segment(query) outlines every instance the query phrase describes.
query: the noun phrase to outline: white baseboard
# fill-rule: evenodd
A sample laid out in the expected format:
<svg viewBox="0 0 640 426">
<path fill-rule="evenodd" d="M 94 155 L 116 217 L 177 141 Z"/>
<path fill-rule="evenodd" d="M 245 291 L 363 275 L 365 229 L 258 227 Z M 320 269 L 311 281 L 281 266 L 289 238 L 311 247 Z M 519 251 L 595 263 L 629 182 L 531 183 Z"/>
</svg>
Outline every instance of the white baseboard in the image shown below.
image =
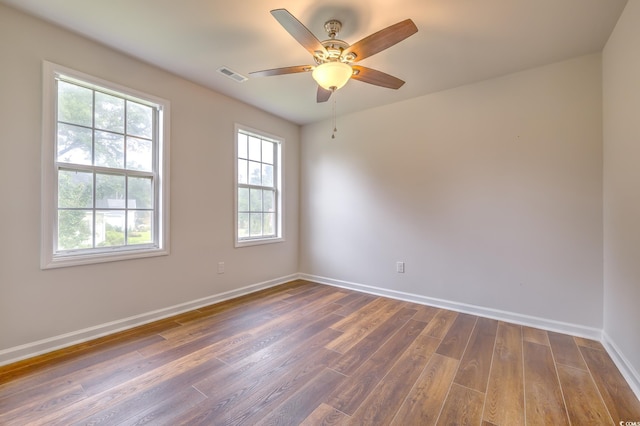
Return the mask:
<svg viewBox="0 0 640 426">
<path fill-rule="evenodd" d="M 209 296 L 199 299 L 118 320 L 56 336 L 10 348 L 0 351 L 0 366 L 5 365 L 84 342 L 159 320 L 206 306 L 285 283 L 299 278 L 299 274 L 294 274 L 247 286 L 237 289 Z"/>
<path fill-rule="evenodd" d="M 602 333 L 600 329 L 558 321 L 489 308 L 441 299 L 376 287 L 323 277 L 306 274 L 299 274 L 301 279 L 372 294 L 450 310 L 499 320 L 503 321 L 542 329 L 601 341 Z"/>
<path fill-rule="evenodd" d="M 603 332 L 602 343 L 623 376 L 625 378 L 639 400 L 640 400 L 640 374 L 633 366 L 623 354 L 607 333 Z"/>
<path fill-rule="evenodd" d="M 640 400 L 640 375 L 608 336 L 600 329 L 536 317 L 478 306 L 402 292 L 339 280 L 307 274 L 299 274 L 300 279 L 357 291 L 416 303 L 494 319 L 566 334 L 587 338 L 601 342 L 636 395 Z"/>
</svg>

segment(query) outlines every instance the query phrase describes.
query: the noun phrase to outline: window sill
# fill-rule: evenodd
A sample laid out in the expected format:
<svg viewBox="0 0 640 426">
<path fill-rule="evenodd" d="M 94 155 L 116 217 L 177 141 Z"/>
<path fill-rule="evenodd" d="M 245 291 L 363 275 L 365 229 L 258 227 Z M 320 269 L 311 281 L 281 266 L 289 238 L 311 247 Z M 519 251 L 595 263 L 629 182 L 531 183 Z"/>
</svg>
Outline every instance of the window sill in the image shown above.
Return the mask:
<svg viewBox="0 0 640 426">
<path fill-rule="evenodd" d="M 152 257 L 168 255 L 170 250 L 164 249 L 151 248 L 145 249 L 126 251 L 122 251 L 110 253 L 93 253 L 62 256 L 58 256 L 46 259 L 42 259 L 41 270 L 85 265 L 102 263 Z"/>
<path fill-rule="evenodd" d="M 235 247 L 238 248 L 250 246 L 262 245 L 267 244 L 277 243 L 285 241 L 284 237 L 274 237 L 276 238 L 254 239 L 244 240 L 240 240 L 235 242 Z"/>
</svg>

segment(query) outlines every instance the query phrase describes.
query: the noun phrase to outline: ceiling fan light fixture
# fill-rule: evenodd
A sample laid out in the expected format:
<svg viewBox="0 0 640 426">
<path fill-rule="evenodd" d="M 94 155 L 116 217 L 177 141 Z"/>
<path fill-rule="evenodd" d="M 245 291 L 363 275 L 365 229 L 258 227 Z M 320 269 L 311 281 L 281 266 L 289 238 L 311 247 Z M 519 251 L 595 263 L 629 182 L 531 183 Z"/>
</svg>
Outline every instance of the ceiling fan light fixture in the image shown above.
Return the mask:
<svg viewBox="0 0 640 426">
<path fill-rule="evenodd" d="M 334 61 L 336 62 L 327 62 L 316 66 L 312 73 L 312 77 L 318 84 L 320 86 L 325 89 L 334 91 L 339 89 L 344 86 L 354 73 L 350 65 L 342 62 Z"/>
</svg>

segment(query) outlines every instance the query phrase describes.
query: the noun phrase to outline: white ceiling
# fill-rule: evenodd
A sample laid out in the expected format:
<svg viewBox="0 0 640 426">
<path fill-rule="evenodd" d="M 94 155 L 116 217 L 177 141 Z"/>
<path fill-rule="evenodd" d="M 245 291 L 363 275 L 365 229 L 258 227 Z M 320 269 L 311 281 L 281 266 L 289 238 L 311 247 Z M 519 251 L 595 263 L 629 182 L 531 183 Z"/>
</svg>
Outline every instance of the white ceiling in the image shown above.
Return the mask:
<svg viewBox="0 0 640 426">
<path fill-rule="evenodd" d="M 338 37 L 352 44 L 370 34 L 409 17 L 419 28 L 419 32 L 398 44 L 359 63 L 405 80 L 406 84 L 396 91 L 352 80 L 335 94 L 338 115 L 370 108 L 601 50 L 628 0 L 328 0 L 64 0 L 0 0 L 4 3 L 38 16 L 222 93 L 276 114 L 298 124 L 304 124 L 330 117 L 333 103 L 316 104 L 316 86 L 309 73 L 257 78 L 239 84 L 215 71 L 222 65 L 248 77 L 250 71 L 313 63 L 311 55 L 291 37 L 269 13 L 271 9 L 286 8 L 321 40 L 327 39 L 323 26 L 325 21 L 335 18 L 343 22 L 343 28 Z"/>
</svg>

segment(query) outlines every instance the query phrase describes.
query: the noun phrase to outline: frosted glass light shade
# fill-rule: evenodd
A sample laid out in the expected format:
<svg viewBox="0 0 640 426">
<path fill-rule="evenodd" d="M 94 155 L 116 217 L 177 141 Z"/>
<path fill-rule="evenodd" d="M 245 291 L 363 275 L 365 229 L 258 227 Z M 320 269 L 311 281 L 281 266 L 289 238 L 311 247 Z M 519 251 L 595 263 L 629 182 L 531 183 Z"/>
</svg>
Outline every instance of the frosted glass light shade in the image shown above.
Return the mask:
<svg viewBox="0 0 640 426">
<path fill-rule="evenodd" d="M 313 78 L 322 88 L 329 90 L 337 90 L 344 86 L 353 74 L 352 68 L 347 64 L 340 62 L 329 62 L 316 66 L 312 73 Z"/>
</svg>

